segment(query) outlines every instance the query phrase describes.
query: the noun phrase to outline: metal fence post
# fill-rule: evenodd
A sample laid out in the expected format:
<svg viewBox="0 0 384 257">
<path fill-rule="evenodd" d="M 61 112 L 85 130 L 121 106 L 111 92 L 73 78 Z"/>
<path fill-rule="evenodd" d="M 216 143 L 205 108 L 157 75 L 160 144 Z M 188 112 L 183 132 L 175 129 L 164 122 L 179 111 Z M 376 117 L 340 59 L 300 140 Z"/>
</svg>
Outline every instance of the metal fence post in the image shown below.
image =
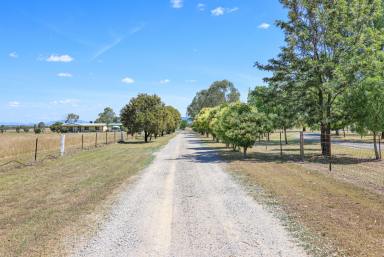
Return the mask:
<svg viewBox="0 0 384 257">
<path fill-rule="evenodd" d="M 281 158 L 283 154 L 282 145 L 282 132 L 280 132 L 280 152 Z"/>
<path fill-rule="evenodd" d="M 304 136 L 303 132 L 300 132 L 300 149 L 301 161 L 304 162 Z"/>
<path fill-rule="evenodd" d="M 38 137 L 36 137 L 35 146 L 35 153 L 34 160 L 37 161 L 37 157 L 38 145 Z"/>
</svg>

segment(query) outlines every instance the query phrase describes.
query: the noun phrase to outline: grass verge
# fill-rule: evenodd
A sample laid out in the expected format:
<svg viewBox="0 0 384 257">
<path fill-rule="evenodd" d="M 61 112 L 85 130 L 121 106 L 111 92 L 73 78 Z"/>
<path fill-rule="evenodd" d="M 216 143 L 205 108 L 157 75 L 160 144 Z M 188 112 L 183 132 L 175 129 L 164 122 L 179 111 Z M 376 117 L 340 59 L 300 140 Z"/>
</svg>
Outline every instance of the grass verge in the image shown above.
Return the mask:
<svg viewBox="0 0 384 257">
<path fill-rule="evenodd" d="M 10 170 L 0 173 L 0 256 L 8 257 L 21 256 L 62 256 L 65 250 L 60 243 L 67 237 L 66 232 L 72 233 L 78 229 L 80 224 L 91 228 L 93 226 L 84 221 L 85 217 L 89 218 L 120 186 L 126 182 L 152 161 L 154 152 L 167 143 L 172 136 L 167 136 L 158 139 L 152 143 L 144 144 L 137 142 L 110 145 L 90 151 L 81 152 L 77 154 L 52 161 L 47 161 L 36 166 Z"/>
<path fill-rule="evenodd" d="M 301 164 L 278 158 L 280 154 L 274 155 L 269 152 L 265 153 L 260 147 L 250 151 L 249 158 L 243 159 L 241 153 L 233 152 L 223 148 L 222 144 L 218 144 L 206 139 L 202 139 L 202 144 L 213 151 L 217 151 L 223 160 L 227 163 L 226 168 L 238 177 L 242 183 L 257 189 L 249 193 L 260 200 L 279 205 L 287 215 L 286 224 L 291 230 L 295 230 L 299 238 L 308 241 L 308 245 L 313 244 L 310 250 L 312 254 L 319 256 L 382 256 L 384 249 L 384 196 L 366 188 L 349 182 L 337 177 L 333 174 L 318 170 L 316 165 L 306 164 Z M 352 171 L 355 167 L 359 169 L 357 163 L 349 166 Z"/>
</svg>

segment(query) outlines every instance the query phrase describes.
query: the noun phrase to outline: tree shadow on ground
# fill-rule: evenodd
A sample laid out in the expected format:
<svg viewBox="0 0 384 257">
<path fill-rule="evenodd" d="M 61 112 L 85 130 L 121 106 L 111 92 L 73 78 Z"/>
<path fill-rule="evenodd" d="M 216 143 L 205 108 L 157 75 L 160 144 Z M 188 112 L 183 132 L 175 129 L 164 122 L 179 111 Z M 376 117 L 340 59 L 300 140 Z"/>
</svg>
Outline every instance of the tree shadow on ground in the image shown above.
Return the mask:
<svg viewBox="0 0 384 257">
<path fill-rule="evenodd" d="M 283 155 L 280 154 L 280 149 L 270 149 L 269 152 L 255 151 L 249 152 L 246 158 L 244 158 L 242 153 L 233 151 L 225 146 L 219 147 L 209 145 L 215 143 L 214 141 L 205 139 L 200 139 L 195 136 L 191 136 L 187 139 L 190 144 L 199 146 L 187 148 L 196 151 L 192 154 L 183 155 L 180 159 L 203 163 L 228 163 L 240 160 L 245 161 L 250 163 L 259 162 L 284 163 L 303 163 L 300 154 L 300 149 L 283 149 Z M 332 157 L 331 161 L 333 164 L 348 165 L 372 162 L 378 162 L 374 159 L 370 158 L 358 158 L 349 156 L 345 154 L 338 154 Z M 319 149 L 307 148 L 306 151 L 315 151 L 319 153 L 306 153 L 304 157 L 304 162 L 308 163 L 329 164 L 329 159 L 322 156 Z"/>
</svg>

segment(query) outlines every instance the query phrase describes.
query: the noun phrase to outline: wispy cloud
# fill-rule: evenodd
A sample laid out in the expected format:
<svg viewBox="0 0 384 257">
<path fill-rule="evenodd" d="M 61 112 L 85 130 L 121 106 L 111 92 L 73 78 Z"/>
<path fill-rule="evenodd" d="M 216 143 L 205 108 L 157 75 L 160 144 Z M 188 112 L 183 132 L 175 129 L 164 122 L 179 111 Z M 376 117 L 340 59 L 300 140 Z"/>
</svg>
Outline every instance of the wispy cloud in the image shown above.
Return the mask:
<svg viewBox="0 0 384 257">
<path fill-rule="evenodd" d="M 76 99 L 63 99 L 61 100 L 56 100 L 51 102 L 51 104 L 56 105 L 69 105 L 73 107 L 75 107 L 79 106 L 80 100 Z"/>
<path fill-rule="evenodd" d="M 178 9 L 183 7 L 183 0 L 170 0 L 170 1 L 172 8 L 174 8 Z"/>
<path fill-rule="evenodd" d="M 135 83 L 135 80 L 129 77 L 126 77 L 122 79 L 121 82 L 127 84 L 131 84 Z"/>
<path fill-rule="evenodd" d="M 16 108 L 20 106 L 20 102 L 16 101 L 12 101 L 8 102 L 8 107 L 15 108 Z"/>
<path fill-rule="evenodd" d="M 225 8 L 221 6 L 217 7 L 216 8 L 211 10 L 211 14 L 214 16 L 222 16 L 226 14 L 232 13 L 238 11 L 239 9 L 238 7 L 230 8 Z"/>
<path fill-rule="evenodd" d="M 19 57 L 17 53 L 15 52 L 11 52 L 10 54 L 9 52 L 9 57 L 12 58 L 18 58 Z"/>
<path fill-rule="evenodd" d="M 190 84 L 195 83 L 198 81 L 196 80 L 187 80 L 184 82 L 188 83 L 192 83 Z"/>
<path fill-rule="evenodd" d="M 68 78 L 72 77 L 72 74 L 70 73 L 64 72 L 60 72 L 62 73 L 58 73 L 57 76 L 60 77 Z"/>
<path fill-rule="evenodd" d="M 260 29 L 265 29 L 263 30 L 269 29 L 271 25 L 265 22 L 261 23 L 258 27 Z"/>
<path fill-rule="evenodd" d="M 103 46 L 98 50 L 97 50 L 92 59 L 93 60 L 97 59 L 99 57 L 111 49 L 119 44 L 120 44 L 123 39 L 124 38 L 118 37 L 120 38 L 117 38 L 112 42 L 108 44 Z"/>
<path fill-rule="evenodd" d="M 57 55 L 53 54 L 49 56 L 46 60 L 48 62 L 62 62 L 66 63 L 71 62 L 75 59 L 69 55 L 66 54 L 62 55 Z"/>
<path fill-rule="evenodd" d="M 163 79 L 165 80 L 160 80 L 160 84 L 167 84 L 171 82 L 169 79 Z"/>
<path fill-rule="evenodd" d="M 206 5 L 202 3 L 198 3 L 197 5 L 197 9 L 200 11 L 205 11 Z"/>
</svg>

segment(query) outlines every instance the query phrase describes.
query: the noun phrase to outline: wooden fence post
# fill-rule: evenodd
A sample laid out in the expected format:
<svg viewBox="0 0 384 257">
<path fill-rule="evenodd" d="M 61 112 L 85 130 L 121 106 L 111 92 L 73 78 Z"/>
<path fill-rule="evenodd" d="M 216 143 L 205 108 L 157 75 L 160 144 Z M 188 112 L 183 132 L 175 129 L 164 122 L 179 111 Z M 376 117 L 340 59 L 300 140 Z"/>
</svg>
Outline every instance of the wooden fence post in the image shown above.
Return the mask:
<svg viewBox="0 0 384 257">
<path fill-rule="evenodd" d="M 329 137 L 329 171 L 332 171 L 332 152 L 331 150 L 332 146 L 331 139 L 332 141 L 331 134 L 330 132 Z"/>
<path fill-rule="evenodd" d="M 114 131 L 114 143 L 116 143 L 116 131 Z"/>
<path fill-rule="evenodd" d="M 38 137 L 36 137 L 35 146 L 35 156 L 34 157 L 35 161 L 37 161 L 37 157 L 38 145 Z"/>
<path fill-rule="evenodd" d="M 98 135 L 96 131 L 95 143 L 95 147 L 97 147 L 97 143 Z"/>
<path fill-rule="evenodd" d="M 303 132 L 300 132 L 300 149 L 301 161 L 304 162 L 304 136 Z"/>
<path fill-rule="evenodd" d="M 106 131 L 106 146 L 108 143 L 108 131 Z"/>
<path fill-rule="evenodd" d="M 84 148 L 84 134 L 82 134 L 82 151 Z"/>
<path fill-rule="evenodd" d="M 61 136 L 60 145 L 60 155 L 63 156 L 64 156 L 65 150 L 65 135 L 62 134 Z"/>
</svg>

